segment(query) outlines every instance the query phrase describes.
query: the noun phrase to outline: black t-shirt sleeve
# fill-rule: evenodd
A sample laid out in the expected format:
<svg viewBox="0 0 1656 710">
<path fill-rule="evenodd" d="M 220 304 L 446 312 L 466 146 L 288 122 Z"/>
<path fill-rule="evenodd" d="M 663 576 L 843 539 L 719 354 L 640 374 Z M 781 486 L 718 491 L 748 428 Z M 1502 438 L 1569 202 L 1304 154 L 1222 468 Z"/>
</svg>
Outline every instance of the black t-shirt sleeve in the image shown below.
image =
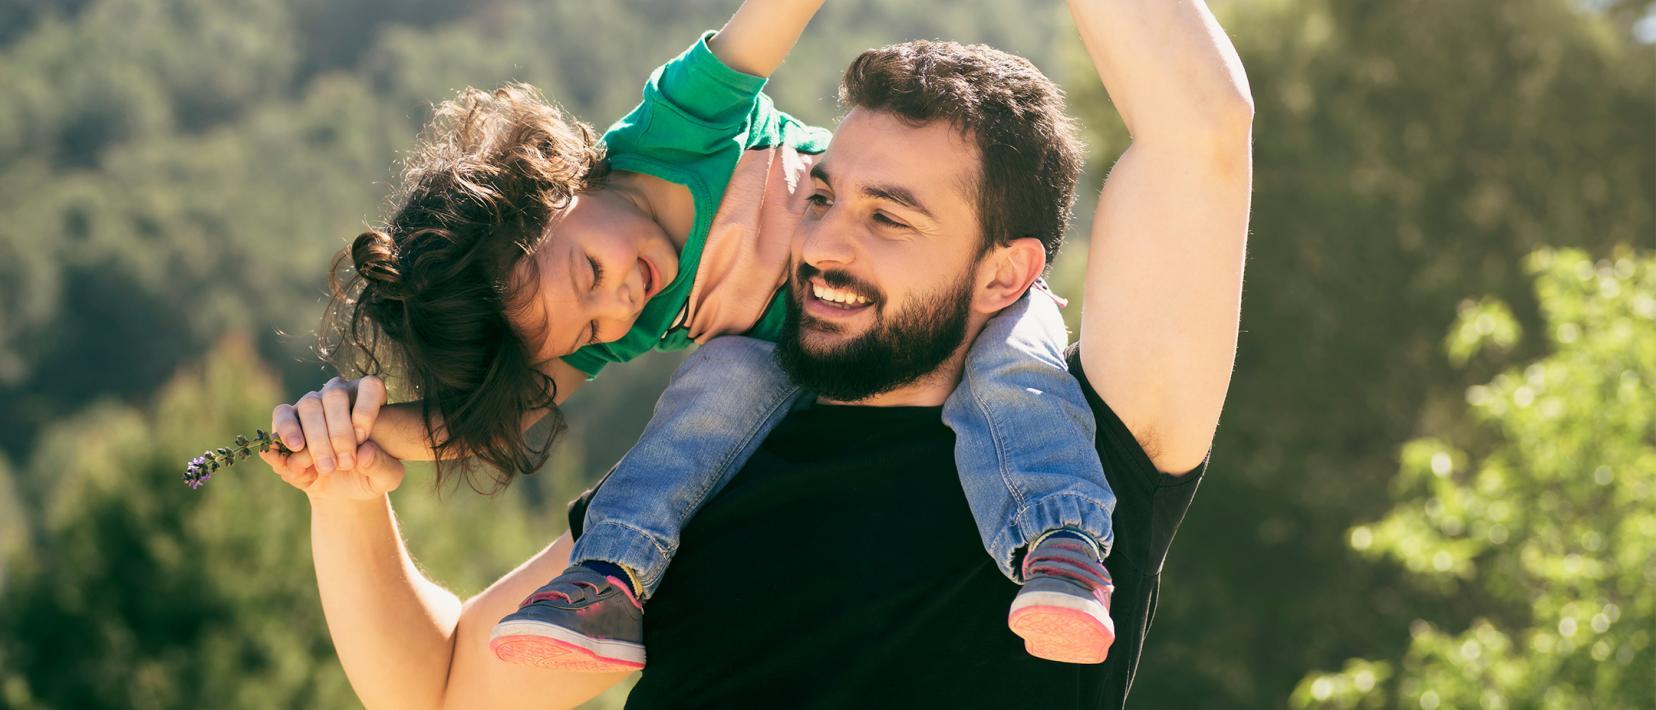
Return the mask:
<svg viewBox="0 0 1656 710">
<path fill-rule="evenodd" d="M 1174 533 L 1180 525 L 1207 466 L 1206 461 L 1191 471 L 1176 475 L 1160 471 L 1154 466 L 1145 450 L 1118 416 L 1101 398 L 1088 380 L 1079 356 L 1079 345 L 1072 345 L 1066 354 L 1067 361 L 1089 403 L 1096 422 L 1096 447 L 1108 480 L 1117 498 L 1114 525 L 1117 541 L 1109 561 L 1110 570 L 1119 578 L 1125 571 L 1148 576 L 1159 574 Z"/>
</svg>

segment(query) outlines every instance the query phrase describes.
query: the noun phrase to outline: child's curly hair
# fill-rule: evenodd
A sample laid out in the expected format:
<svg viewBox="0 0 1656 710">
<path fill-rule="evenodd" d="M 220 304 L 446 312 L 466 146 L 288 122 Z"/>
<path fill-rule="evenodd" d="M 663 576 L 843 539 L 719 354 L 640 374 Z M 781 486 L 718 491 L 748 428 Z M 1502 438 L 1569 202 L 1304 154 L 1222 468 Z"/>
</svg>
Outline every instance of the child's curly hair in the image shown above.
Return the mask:
<svg viewBox="0 0 1656 710">
<path fill-rule="evenodd" d="M 345 372 L 400 375 L 423 404 L 422 412 L 437 455 L 439 484 L 458 467 L 474 490 L 498 491 L 520 473 L 528 474 L 541 467 L 564 423 L 555 405 L 555 384 L 539 367 L 533 346 L 541 337 L 515 329 L 508 316 L 520 314 L 533 297 L 536 272 L 531 255 L 543 238 L 549 220 L 577 194 L 601 184 L 609 170 L 600 136 L 588 125 L 572 119 L 526 84 L 512 83 L 488 93 L 469 87 L 437 107 L 407 162 L 386 223 L 362 233 L 334 259 L 330 280 L 331 297 L 320 332 L 320 353 Z M 546 435 L 536 446 L 522 428 L 530 411 L 544 408 L 551 412 L 536 430 Z M 473 475 L 477 459 L 493 468 L 492 485 L 481 489 Z"/>
</svg>

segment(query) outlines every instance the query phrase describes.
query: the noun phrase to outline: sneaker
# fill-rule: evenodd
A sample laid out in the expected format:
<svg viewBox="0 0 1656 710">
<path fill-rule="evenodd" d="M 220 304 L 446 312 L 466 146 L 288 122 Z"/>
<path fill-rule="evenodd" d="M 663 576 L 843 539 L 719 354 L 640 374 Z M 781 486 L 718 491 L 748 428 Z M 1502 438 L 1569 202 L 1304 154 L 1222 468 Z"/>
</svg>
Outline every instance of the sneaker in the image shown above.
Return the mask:
<svg viewBox="0 0 1656 710">
<path fill-rule="evenodd" d="M 645 655 L 642 634 L 642 606 L 626 581 L 603 575 L 581 566 L 573 566 L 525 599 L 518 610 L 497 623 L 491 634 L 490 647 L 499 658 L 510 663 L 570 671 L 589 672 L 635 671 L 644 667 Z"/>
<path fill-rule="evenodd" d="M 1036 657 L 1059 662 L 1096 664 L 1103 662 L 1115 637 L 1114 625 L 1109 613 L 1109 601 L 1113 588 L 1110 575 L 1098 558 L 1096 550 L 1089 541 L 1061 537 L 1044 540 L 1026 555 L 1022 568 L 1024 583 L 1011 606 L 1008 623 L 1012 631 L 1025 640 L 1027 652 Z"/>
</svg>

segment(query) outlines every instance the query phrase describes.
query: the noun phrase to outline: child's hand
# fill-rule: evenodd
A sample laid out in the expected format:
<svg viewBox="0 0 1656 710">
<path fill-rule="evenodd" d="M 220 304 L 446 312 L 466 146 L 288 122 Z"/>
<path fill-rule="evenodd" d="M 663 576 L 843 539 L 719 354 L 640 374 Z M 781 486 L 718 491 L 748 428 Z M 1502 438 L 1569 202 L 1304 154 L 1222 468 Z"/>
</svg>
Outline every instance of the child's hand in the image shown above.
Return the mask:
<svg viewBox="0 0 1656 710">
<path fill-rule="evenodd" d="M 368 439 L 386 397 L 383 383 L 378 377 L 368 376 L 352 382 L 333 377 L 320 391 L 308 392 L 293 405 L 281 404 L 273 412 L 272 429 L 293 453 L 284 455 L 274 449 L 260 456 L 283 480 L 313 496 L 357 498 L 377 497 L 399 486 L 404 473 L 401 461 L 391 457 Z"/>
</svg>

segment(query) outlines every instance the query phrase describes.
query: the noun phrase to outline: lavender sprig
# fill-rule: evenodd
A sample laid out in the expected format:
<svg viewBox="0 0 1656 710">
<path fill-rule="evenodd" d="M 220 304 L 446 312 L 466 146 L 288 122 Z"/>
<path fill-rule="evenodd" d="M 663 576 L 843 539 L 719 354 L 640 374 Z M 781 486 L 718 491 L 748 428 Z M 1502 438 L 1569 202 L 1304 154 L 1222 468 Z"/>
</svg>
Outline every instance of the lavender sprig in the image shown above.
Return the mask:
<svg viewBox="0 0 1656 710">
<path fill-rule="evenodd" d="M 252 441 L 242 435 L 236 435 L 232 447 L 221 447 L 206 451 L 188 462 L 182 477 L 184 483 L 193 489 L 198 489 L 208 481 L 216 471 L 252 456 L 255 451 L 262 452 L 269 451 L 273 446 L 279 452 L 285 454 L 293 453 L 283 443 L 260 429 L 256 429 Z"/>
</svg>

